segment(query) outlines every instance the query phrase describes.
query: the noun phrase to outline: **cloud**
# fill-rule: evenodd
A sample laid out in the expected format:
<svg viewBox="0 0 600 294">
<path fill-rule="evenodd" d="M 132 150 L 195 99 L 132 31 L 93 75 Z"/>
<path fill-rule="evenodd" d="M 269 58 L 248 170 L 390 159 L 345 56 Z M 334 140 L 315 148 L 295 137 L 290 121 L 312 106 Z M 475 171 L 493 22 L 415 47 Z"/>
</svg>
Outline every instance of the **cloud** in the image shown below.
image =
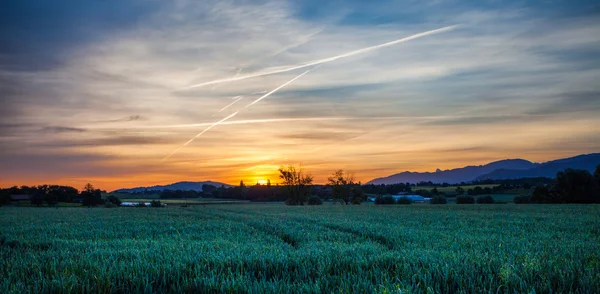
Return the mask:
<svg viewBox="0 0 600 294">
<path fill-rule="evenodd" d="M 240 168 L 264 161 L 263 155 L 273 156 L 268 163 L 301 162 L 314 167 L 317 178 L 333 169 L 346 166 L 374 175 L 396 169 L 426 169 L 435 162 L 470 164 L 529 151 L 551 137 L 563 143 L 572 153 L 584 153 L 596 148 L 581 138 L 598 131 L 597 101 L 600 55 L 598 51 L 600 22 L 591 8 L 592 2 L 521 3 L 450 1 L 391 3 L 292 1 L 120 1 L 112 0 L 81 4 L 64 1 L 33 5 L 31 0 L 0 4 L 0 44 L 0 75 L 0 132 L 3 151 L 20 150 L 23 159 L 29 154 L 43 162 L 73 157 L 78 161 L 87 162 L 75 153 L 92 154 L 106 177 L 110 169 L 137 172 L 163 180 L 182 175 L 214 175 L 239 183 Z M 151 175 L 127 166 L 142 166 L 171 152 L 173 145 L 182 143 L 216 120 L 213 115 L 223 108 L 220 118 L 242 110 L 246 103 L 231 104 L 231 97 L 275 89 L 299 73 L 287 72 L 179 92 L 181 87 L 237 75 L 268 71 L 313 60 L 319 60 L 455 23 L 464 24 L 461 29 L 416 40 L 368 54 L 351 56 L 341 61 L 327 63 L 244 112 L 205 135 L 207 139 L 190 144 L 174 161 L 149 168 Z M 435 151 L 452 149 L 455 141 L 464 146 L 494 146 L 494 150 Z M 568 152 L 558 147 L 539 153 L 548 158 Z M 74 174 L 81 171 L 75 164 L 65 164 L 60 170 Z M 234 165 L 223 158 L 244 158 Z M 9 168 L 1 167 L 0 177 L 11 173 Z"/>
<path fill-rule="evenodd" d="M 49 126 L 42 129 L 41 130 L 42 132 L 51 133 L 67 133 L 71 132 L 80 133 L 86 132 L 88 130 L 81 128 L 70 127 L 56 126 Z"/>
</svg>

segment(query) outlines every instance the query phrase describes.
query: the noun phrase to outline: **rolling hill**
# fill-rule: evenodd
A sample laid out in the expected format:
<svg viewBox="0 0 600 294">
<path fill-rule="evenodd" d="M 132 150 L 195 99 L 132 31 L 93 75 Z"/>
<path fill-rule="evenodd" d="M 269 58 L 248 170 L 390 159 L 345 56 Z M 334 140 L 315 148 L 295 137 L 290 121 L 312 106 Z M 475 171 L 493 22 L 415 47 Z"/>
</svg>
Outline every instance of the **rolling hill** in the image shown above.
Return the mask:
<svg viewBox="0 0 600 294">
<path fill-rule="evenodd" d="M 145 190 L 154 191 L 173 190 L 196 191 L 202 191 L 202 186 L 206 184 L 211 185 L 218 187 L 224 186 L 227 187 L 231 187 L 231 185 L 226 184 L 218 182 L 209 181 L 199 182 L 195 182 L 183 181 L 181 182 L 177 182 L 172 184 L 161 186 L 163 185 L 152 186 L 146 187 L 124 188 L 113 191 L 113 192 L 118 193 L 129 193 L 144 192 Z"/>
<path fill-rule="evenodd" d="M 533 168 L 525 170 L 505 169 L 499 169 L 476 178 L 476 180 L 495 179 L 493 180 L 524 178 L 537 177 L 543 177 L 554 178 L 558 172 L 568 168 L 577 169 L 582 169 L 587 170 L 593 173 L 597 165 L 600 165 L 600 153 L 594 153 L 596 154 L 581 155 L 569 158 L 550 161 L 540 164 Z"/>
<path fill-rule="evenodd" d="M 600 162 L 600 153 L 594 153 L 550 161 L 543 163 L 535 163 L 522 159 L 510 159 L 493 162 L 485 165 L 475 166 L 470 166 L 448 170 L 432 172 L 411 172 L 407 171 L 386 177 L 378 178 L 368 182 L 368 184 L 416 183 L 421 181 L 439 183 L 448 183 L 453 184 L 463 182 L 470 182 L 474 180 L 497 179 L 511 179 L 533 177 L 555 177 L 556 173 L 567 168 L 580 169 L 584 169 L 593 172 L 595 168 Z"/>
</svg>

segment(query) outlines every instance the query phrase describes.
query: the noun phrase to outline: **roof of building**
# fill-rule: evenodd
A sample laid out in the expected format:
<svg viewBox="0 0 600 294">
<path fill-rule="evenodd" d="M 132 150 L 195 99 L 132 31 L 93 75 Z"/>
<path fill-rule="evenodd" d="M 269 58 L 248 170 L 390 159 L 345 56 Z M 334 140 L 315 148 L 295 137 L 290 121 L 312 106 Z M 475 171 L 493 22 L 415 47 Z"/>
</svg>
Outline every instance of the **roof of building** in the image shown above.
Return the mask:
<svg viewBox="0 0 600 294">
<path fill-rule="evenodd" d="M 31 199 L 31 195 L 25 194 L 13 194 L 10 196 L 11 200 L 16 201 L 25 200 L 29 200 Z"/>
</svg>

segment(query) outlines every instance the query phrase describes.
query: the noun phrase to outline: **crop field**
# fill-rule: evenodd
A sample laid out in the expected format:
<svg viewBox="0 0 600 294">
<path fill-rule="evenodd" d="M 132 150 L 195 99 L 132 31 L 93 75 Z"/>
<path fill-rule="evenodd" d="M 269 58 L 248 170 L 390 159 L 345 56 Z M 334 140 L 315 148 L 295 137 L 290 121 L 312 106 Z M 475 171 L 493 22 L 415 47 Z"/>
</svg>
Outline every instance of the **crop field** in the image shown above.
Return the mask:
<svg viewBox="0 0 600 294">
<path fill-rule="evenodd" d="M 250 201 L 244 200 L 221 199 L 211 198 L 190 198 L 188 199 L 159 199 L 161 203 L 165 203 L 169 205 L 178 205 L 183 204 L 192 205 L 215 204 L 240 204 L 247 203 Z M 151 200 L 143 198 L 138 198 L 130 199 L 124 198 L 120 201 L 127 202 L 147 202 Z"/>
<path fill-rule="evenodd" d="M 440 205 L 346 206 L 334 205 L 289 207 L 281 204 L 242 204 L 157 208 L 48 208 L 0 207 L 0 293 L 41 293 L 94 292 L 107 293 L 156 292 L 331 293 L 595 293 L 600 287 L 600 205 Z"/>
<path fill-rule="evenodd" d="M 440 187 L 430 186 L 416 186 L 411 188 L 413 191 L 422 190 L 427 190 L 427 191 L 431 190 L 435 188 L 440 192 L 447 193 L 455 193 L 457 187 L 455 186 Z M 464 185 L 459 187 L 461 187 L 466 191 L 469 189 L 473 189 L 476 187 L 486 188 L 487 187 L 492 188 L 499 185 L 495 184 L 482 184 L 480 185 Z"/>
</svg>

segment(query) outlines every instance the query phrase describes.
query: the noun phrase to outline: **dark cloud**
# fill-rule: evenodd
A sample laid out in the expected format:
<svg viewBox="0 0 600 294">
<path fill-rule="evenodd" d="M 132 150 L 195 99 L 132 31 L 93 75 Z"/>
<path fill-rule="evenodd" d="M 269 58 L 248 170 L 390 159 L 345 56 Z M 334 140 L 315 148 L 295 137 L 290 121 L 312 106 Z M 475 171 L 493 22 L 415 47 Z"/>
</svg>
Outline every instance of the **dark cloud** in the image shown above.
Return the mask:
<svg viewBox="0 0 600 294">
<path fill-rule="evenodd" d="M 446 118 L 440 118 L 427 122 L 423 123 L 423 125 L 436 126 L 444 126 L 467 125 L 491 124 L 498 123 L 507 123 L 522 122 L 532 120 L 532 118 L 528 116 L 518 115 L 508 115 L 488 116 L 483 115 L 479 116 L 462 116 Z"/>
<path fill-rule="evenodd" d="M 121 118 L 117 119 L 109 120 L 96 121 L 99 122 L 124 122 L 141 120 L 145 120 L 146 119 L 139 115 L 131 115 L 131 116 Z"/>
<path fill-rule="evenodd" d="M 58 148 L 79 147 L 119 146 L 134 145 L 144 145 L 165 144 L 174 143 L 161 137 L 150 137 L 127 135 L 125 136 L 119 136 L 102 138 L 80 139 L 63 140 L 50 142 L 46 142 L 35 146 L 38 147 L 54 147 Z"/>
<path fill-rule="evenodd" d="M 527 113 L 537 115 L 542 114 L 555 114 L 564 113 L 585 112 L 598 113 L 600 110 L 600 91 L 590 91 L 586 92 L 573 92 L 561 94 L 556 97 L 550 97 L 546 99 L 548 101 L 535 109 Z"/>
<path fill-rule="evenodd" d="M 49 126 L 43 128 L 42 131 L 48 133 L 66 133 L 73 132 L 80 133 L 85 132 L 88 130 L 81 128 L 70 127 L 56 126 Z"/>
<path fill-rule="evenodd" d="M 301 133 L 298 133 L 281 135 L 280 138 L 289 139 L 311 140 L 318 141 L 333 141 L 346 140 L 360 136 L 363 133 L 347 132 L 305 132 Z"/>
<path fill-rule="evenodd" d="M 74 1 L 64 0 L 49 1 L 33 0 L 21 0 L 19 1 L 2 1 L 0 5 L 0 56 L 5 57 L 0 60 L 0 68 L 15 70 L 41 70 L 54 68 L 62 64 L 64 56 L 68 56 L 70 49 L 80 44 L 100 39 L 107 34 L 136 25 L 146 16 L 159 8 L 162 1 L 149 1 L 135 0 L 131 1 L 109 0 Z"/>
</svg>

